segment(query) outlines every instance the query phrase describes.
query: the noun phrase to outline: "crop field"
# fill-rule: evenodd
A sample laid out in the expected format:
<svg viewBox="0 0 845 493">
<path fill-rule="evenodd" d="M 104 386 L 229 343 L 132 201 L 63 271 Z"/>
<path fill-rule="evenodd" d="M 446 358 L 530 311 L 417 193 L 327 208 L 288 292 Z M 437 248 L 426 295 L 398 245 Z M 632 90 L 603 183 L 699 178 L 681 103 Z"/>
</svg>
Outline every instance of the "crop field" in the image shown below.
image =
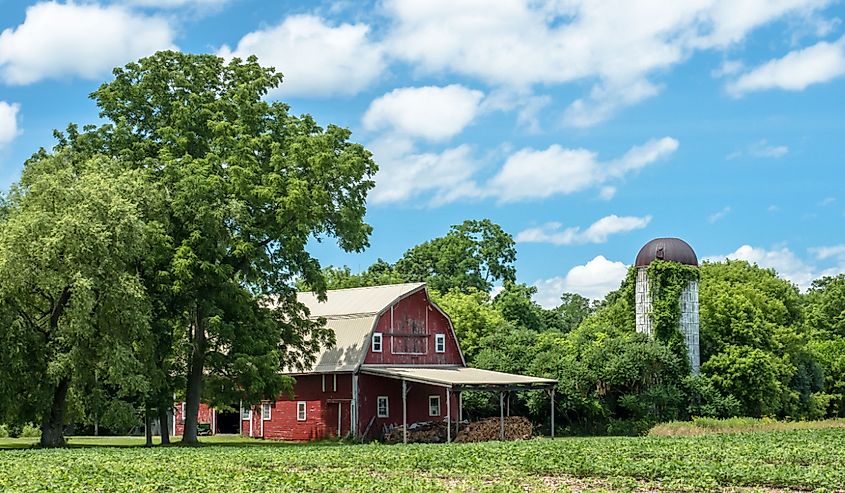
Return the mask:
<svg viewBox="0 0 845 493">
<path fill-rule="evenodd" d="M 0 440 L 0 470 L 0 491 L 119 491 L 176 492 L 199 491 L 229 492 L 294 491 L 591 491 L 777 491 L 794 490 L 845 491 L 845 429 L 833 429 L 721 434 L 675 437 L 536 439 L 522 442 L 438 445 L 352 445 L 328 443 L 304 445 L 262 442 L 237 438 L 208 438 L 205 445 L 192 448 L 173 446 L 144 449 L 139 439 L 70 439 L 71 448 L 56 450 L 24 448 L 31 440 Z"/>
</svg>

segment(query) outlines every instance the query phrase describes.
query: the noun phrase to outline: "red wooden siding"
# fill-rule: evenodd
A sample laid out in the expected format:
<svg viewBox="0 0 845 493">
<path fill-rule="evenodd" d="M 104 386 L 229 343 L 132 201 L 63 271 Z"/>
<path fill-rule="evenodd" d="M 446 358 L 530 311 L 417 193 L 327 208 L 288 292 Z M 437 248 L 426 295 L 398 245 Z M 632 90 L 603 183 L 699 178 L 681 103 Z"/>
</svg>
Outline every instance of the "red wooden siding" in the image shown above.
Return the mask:
<svg viewBox="0 0 845 493">
<path fill-rule="evenodd" d="M 358 425 L 359 434 L 366 433 L 368 437 L 378 437 L 384 425 L 401 425 L 403 420 L 402 411 L 401 380 L 366 374 L 360 374 L 359 379 L 359 403 L 360 417 Z M 446 391 L 444 387 L 408 382 L 409 390 L 407 400 L 407 422 L 444 420 L 447 414 Z M 388 396 L 389 410 L 389 415 L 386 419 L 377 417 L 377 396 Z M 440 416 L 435 417 L 429 416 L 428 399 L 430 395 L 440 395 Z M 451 407 L 452 420 L 456 420 L 458 413 L 458 403 L 457 394 L 453 392 Z M 366 429 L 371 420 L 374 420 L 368 431 Z"/>
<path fill-rule="evenodd" d="M 351 410 L 352 386 L 350 374 L 336 374 L 337 382 L 335 390 L 333 374 L 325 374 L 325 391 L 323 391 L 323 374 L 297 376 L 294 388 L 294 397 L 282 396 L 276 401 L 271 403 L 271 415 L 269 420 L 262 420 L 260 405 L 254 407 L 252 415 L 252 436 L 274 439 L 304 441 L 337 436 L 338 407 L 340 404 L 341 420 L 341 434 L 350 432 L 351 423 L 350 416 Z M 306 420 L 298 421 L 297 402 L 306 402 Z M 243 420 L 242 435 L 249 436 L 249 421 Z"/>
<path fill-rule="evenodd" d="M 407 364 L 424 365 L 463 365 L 460 354 L 449 320 L 428 300 L 425 290 L 421 290 L 401 300 L 383 314 L 377 322 L 375 331 L 383 334 L 382 353 L 372 352 L 372 345 L 368 349 L 365 359 L 365 364 L 403 365 Z M 446 349 L 444 353 L 435 353 L 435 334 L 444 334 L 446 338 Z"/>
<path fill-rule="evenodd" d="M 198 423 L 206 423 L 211 424 L 212 422 L 213 410 L 206 404 L 200 403 L 198 414 Z M 179 436 L 183 435 L 184 431 L 184 417 L 182 414 L 182 402 L 176 405 L 175 418 L 175 427 L 176 435 Z"/>
</svg>

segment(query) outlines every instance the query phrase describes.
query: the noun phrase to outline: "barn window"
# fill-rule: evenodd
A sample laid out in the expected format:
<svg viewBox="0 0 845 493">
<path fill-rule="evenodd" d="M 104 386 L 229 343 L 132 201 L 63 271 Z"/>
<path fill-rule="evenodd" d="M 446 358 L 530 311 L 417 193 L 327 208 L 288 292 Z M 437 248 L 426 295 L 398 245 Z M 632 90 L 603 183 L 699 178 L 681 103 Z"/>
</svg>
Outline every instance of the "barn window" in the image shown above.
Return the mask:
<svg viewBox="0 0 845 493">
<path fill-rule="evenodd" d="M 440 395 L 430 395 L 429 398 L 429 416 L 440 416 Z"/>
<path fill-rule="evenodd" d="M 379 396 L 377 399 L 377 416 L 380 418 L 385 418 L 389 416 L 389 407 L 388 396 Z"/>
<path fill-rule="evenodd" d="M 300 421 L 305 421 L 306 419 L 306 402 L 302 401 L 301 401 L 297 403 L 297 420 Z"/>
<path fill-rule="evenodd" d="M 446 344 L 445 341 L 445 334 L 436 334 L 435 339 L 435 353 L 445 353 Z"/>
<path fill-rule="evenodd" d="M 241 412 L 241 419 L 244 420 L 251 420 L 251 415 L 252 411 L 251 408 L 246 408 L 242 407 Z"/>
<path fill-rule="evenodd" d="M 382 352 L 382 346 L 383 334 L 379 332 L 374 332 L 372 340 L 372 351 L 378 353 Z"/>
<path fill-rule="evenodd" d="M 262 403 L 262 419 L 265 420 L 270 420 L 271 418 L 271 404 L 269 403 Z"/>
</svg>

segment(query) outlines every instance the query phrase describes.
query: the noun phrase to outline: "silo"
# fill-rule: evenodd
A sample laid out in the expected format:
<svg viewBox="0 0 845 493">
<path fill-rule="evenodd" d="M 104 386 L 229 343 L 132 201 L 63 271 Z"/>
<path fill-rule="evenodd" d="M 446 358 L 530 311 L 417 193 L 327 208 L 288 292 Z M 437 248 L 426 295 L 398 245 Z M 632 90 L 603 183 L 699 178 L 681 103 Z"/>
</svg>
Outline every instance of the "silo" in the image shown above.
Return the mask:
<svg viewBox="0 0 845 493">
<path fill-rule="evenodd" d="M 647 243 L 637 255 L 635 265 L 637 272 L 635 293 L 636 317 L 636 331 L 653 336 L 652 317 L 652 307 L 653 295 L 647 271 L 649 264 L 656 259 L 675 262 L 685 265 L 698 267 L 697 257 L 691 246 L 679 238 L 657 238 Z M 695 376 L 700 372 L 699 328 L 699 311 L 698 281 L 690 280 L 682 291 L 679 301 L 680 312 L 679 327 L 685 341 L 692 372 Z"/>
</svg>

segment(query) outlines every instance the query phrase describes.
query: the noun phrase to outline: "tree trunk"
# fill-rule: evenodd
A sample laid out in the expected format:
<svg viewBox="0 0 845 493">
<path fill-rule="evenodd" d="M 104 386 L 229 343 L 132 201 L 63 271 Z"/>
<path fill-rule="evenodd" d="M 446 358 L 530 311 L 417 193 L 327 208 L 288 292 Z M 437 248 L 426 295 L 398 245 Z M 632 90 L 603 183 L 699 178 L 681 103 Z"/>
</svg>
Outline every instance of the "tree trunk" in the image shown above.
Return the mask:
<svg viewBox="0 0 845 493">
<path fill-rule="evenodd" d="M 40 443 L 41 447 L 50 448 L 62 447 L 65 445 L 64 432 L 64 422 L 66 407 L 66 400 L 70 381 L 70 377 L 63 377 L 55 388 L 52 402 L 48 411 L 44 416 L 42 422 Z"/>
<path fill-rule="evenodd" d="M 197 309 L 196 324 L 194 328 L 192 353 L 190 359 L 186 393 L 184 425 L 182 444 L 193 445 L 198 443 L 197 434 L 198 414 L 202 390 L 205 348 L 205 339 L 204 322 L 201 312 Z"/>
<path fill-rule="evenodd" d="M 145 411 L 144 421 L 145 427 L 145 446 L 150 447 L 153 445 L 152 434 L 152 410 L 150 406 L 146 406 Z"/>
<path fill-rule="evenodd" d="M 160 424 L 160 428 L 161 442 L 162 445 L 170 444 L 170 426 L 169 415 L 168 411 L 169 405 L 165 405 L 163 401 L 159 404 L 158 411 L 158 416 Z"/>
</svg>

